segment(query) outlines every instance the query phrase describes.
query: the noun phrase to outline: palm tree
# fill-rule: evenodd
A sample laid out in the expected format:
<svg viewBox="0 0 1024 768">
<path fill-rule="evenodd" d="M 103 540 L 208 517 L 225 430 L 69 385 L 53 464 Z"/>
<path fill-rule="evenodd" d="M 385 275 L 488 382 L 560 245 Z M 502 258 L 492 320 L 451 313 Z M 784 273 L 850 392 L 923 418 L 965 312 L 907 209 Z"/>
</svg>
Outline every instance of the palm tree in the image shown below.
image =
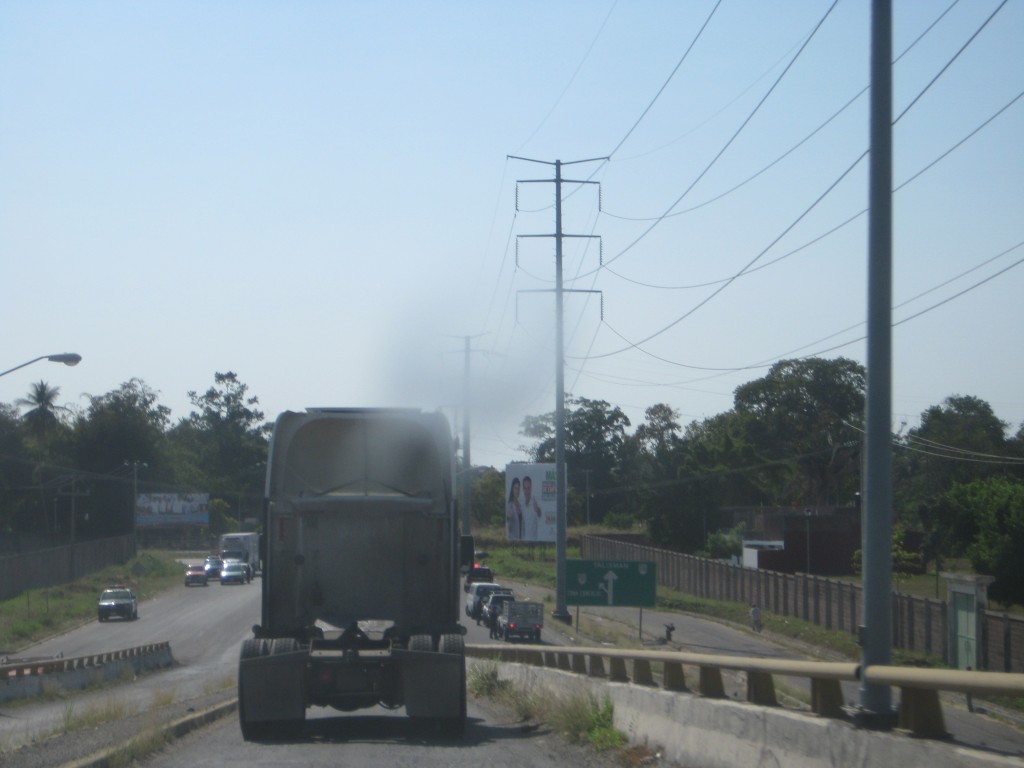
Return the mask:
<svg viewBox="0 0 1024 768">
<path fill-rule="evenodd" d="M 16 405 L 31 408 L 22 417 L 32 434 L 39 438 L 44 437 L 58 421 L 56 401 L 60 391 L 60 387 L 52 387 L 42 380 L 32 385 L 27 398 L 21 398 L 16 401 Z"/>
</svg>

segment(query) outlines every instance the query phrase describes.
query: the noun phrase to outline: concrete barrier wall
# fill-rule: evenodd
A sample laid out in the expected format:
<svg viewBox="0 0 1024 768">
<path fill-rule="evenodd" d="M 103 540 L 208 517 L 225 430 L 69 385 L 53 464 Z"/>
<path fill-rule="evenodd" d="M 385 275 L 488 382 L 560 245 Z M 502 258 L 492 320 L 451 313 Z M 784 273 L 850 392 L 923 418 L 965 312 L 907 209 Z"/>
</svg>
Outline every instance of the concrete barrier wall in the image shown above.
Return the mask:
<svg viewBox="0 0 1024 768">
<path fill-rule="evenodd" d="M 174 663 L 169 643 L 164 642 L 156 644 L 95 655 L 71 658 L 9 663 L 0 666 L 0 702 L 36 697 L 54 689 L 75 690 L 97 683 L 116 681 L 124 676 L 167 667 Z"/>
<path fill-rule="evenodd" d="M 699 765 L 703 768 L 749 768 L 753 766 L 785 766 L 789 768 L 847 768 L 851 766 L 928 766 L 932 768 L 1002 768 L 1020 765 L 1020 760 L 959 747 L 941 742 L 857 728 L 850 723 L 770 707 L 665 691 L 659 689 L 584 677 L 559 670 L 504 662 L 497 667 L 499 677 L 523 688 L 556 697 L 581 693 L 602 701 L 607 696 L 613 703 L 615 728 L 627 734 L 632 742 L 660 751 L 664 758 L 685 765 Z M 468 659 L 470 666 L 488 664 L 480 659 Z"/>
</svg>

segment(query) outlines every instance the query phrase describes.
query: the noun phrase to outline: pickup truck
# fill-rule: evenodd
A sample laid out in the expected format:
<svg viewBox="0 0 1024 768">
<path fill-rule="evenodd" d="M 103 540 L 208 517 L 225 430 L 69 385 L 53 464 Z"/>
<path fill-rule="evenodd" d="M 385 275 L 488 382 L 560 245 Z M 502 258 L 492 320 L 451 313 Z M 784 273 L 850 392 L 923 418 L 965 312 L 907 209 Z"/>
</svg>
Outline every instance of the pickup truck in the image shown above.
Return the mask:
<svg viewBox="0 0 1024 768">
<path fill-rule="evenodd" d="M 507 608 L 508 604 L 515 601 L 515 597 L 510 590 L 502 590 L 491 593 L 483 604 L 481 610 L 481 617 L 484 623 L 491 631 L 491 637 L 498 637 L 498 618 Z"/>
<path fill-rule="evenodd" d="M 515 601 L 504 604 L 502 612 L 497 617 L 499 635 L 503 640 L 523 639 L 540 644 L 543 625 L 543 604 L 538 602 L 525 602 Z"/>
<path fill-rule="evenodd" d="M 512 590 L 495 583 L 474 583 L 471 587 L 470 591 L 466 599 L 465 612 L 468 617 L 475 620 L 479 625 L 483 617 L 483 608 L 490 596 L 495 593 L 504 594 L 512 594 Z"/>
</svg>

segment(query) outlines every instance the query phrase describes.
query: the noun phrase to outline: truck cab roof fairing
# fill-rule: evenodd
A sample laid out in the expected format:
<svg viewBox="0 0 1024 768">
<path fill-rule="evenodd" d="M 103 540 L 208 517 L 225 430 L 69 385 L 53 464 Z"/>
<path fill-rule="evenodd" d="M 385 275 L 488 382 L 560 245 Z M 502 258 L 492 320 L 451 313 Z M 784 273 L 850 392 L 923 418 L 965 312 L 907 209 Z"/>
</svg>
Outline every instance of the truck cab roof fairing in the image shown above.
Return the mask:
<svg viewBox="0 0 1024 768">
<path fill-rule="evenodd" d="M 308 413 L 284 412 L 277 418 L 270 454 L 271 469 L 267 477 L 267 498 L 305 498 L 329 495 L 370 495 L 389 494 L 419 498 L 447 499 L 449 489 L 442 479 L 450 474 L 451 439 L 442 416 L 414 411 L 311 409 Z"/>
</svg>

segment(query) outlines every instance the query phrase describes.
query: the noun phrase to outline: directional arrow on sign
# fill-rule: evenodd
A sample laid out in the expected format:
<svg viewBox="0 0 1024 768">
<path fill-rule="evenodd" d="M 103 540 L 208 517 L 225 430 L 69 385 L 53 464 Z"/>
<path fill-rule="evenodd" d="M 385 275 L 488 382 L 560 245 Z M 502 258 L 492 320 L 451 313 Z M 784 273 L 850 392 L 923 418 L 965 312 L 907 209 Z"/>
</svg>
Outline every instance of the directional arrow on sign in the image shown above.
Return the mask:
<svg viewBox="0 0 1024 768">
<path fill-rule="evenodd" d="M 656 568 L 654 562 L 642 561 L 567 560 L 566 600 L 573 605 L 612 606 L 629 606 L 650 607 L 655 605 L 656 591 Z"/>
<path fill-rule="evenodd" d="M 604 576 L 603 579 L 605 583 L 599 585 L 599 589 L 605 591 L 607 598 L 607 603 L 609 606 L 614 605 L 614 583 L 619 577 L 613 571 L 609 570 Z"/>
</svg>

